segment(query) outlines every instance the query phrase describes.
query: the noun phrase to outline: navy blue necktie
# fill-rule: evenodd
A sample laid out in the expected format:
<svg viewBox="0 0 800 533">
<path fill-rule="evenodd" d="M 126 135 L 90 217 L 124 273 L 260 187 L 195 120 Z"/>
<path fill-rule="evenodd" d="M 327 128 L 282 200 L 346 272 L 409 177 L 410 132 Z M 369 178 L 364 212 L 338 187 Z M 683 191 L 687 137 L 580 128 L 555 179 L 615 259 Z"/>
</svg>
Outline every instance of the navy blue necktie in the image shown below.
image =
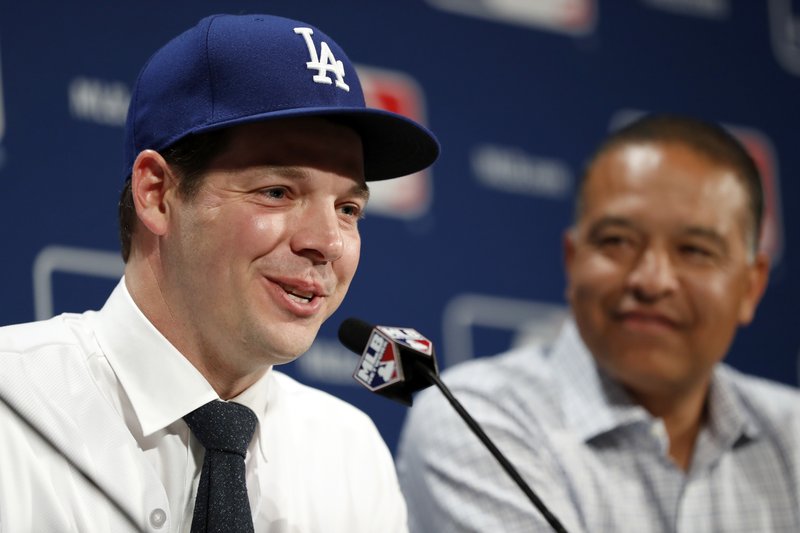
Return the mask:
<svg viewBox="0 0 800 533">
<path fill-rule="evenodd" d="M 184 419 L 197 439 L 205 448 L 205 455 L 195 503 L 191 533 L 252 533 L 254 529 L 246 487 L 244 458 L 257 423 L 257 417 L 250 409 L 240 404 L 215 400 L 186 415 Z"/>
</svg>

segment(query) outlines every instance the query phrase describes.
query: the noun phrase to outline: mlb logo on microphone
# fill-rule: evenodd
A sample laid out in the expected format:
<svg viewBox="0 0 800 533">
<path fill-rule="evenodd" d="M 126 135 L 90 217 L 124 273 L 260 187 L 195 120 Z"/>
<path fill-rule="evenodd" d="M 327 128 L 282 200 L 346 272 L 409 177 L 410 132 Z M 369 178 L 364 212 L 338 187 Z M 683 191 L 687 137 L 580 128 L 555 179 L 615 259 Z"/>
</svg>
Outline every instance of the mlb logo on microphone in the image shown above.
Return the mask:
<svg viewBox="0 0 800 533">
<path fill-rule="evenodd" d="M 364 352 L 359 366 L 354 374 L 354 378 L 371 390 L 375 391 L 402 380 L 402 369 L 397 363 L 394 344 L 377 331 L 373 331 Z"/>
<path fill-rule="evenodd" d="M 382 326 L 377 327 L 382 332 L 389 338 L 396 342 L 404 345 L 420 353 L 430 356 L 434 353 L 431 341 L 412 328 L 402 328 Z"/>
</svg>

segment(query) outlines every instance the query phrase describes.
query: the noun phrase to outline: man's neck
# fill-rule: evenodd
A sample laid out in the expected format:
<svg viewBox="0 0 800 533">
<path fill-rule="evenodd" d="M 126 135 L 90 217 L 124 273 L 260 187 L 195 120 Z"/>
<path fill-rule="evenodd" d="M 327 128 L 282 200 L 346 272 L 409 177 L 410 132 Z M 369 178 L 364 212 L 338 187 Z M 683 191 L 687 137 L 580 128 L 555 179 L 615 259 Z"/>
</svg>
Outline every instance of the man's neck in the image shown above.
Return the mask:
<svg viewBox="0 0 800 533">
<path fill-rule="evenodd" d="M 653 394 L 649 395 L 633 394 L 636 400 L 652 415 L 663 420 L 669 439 L 669 455 L 675 464 L 684 471 L 689 471 L 697 438 L 706 419 L 706 402 L 708 391 L 708 383 L 702 386 L 676 394 L 665 395 L 661 394 Z"/>
<path fill-rule="evenodd" d="M 199 335 L 191 335 L 191 329 L 182 319 L 187 313 L 174 313 L 168 303 L 159 283 L 160 275 L 151 262 L 129 260 L 126 266 L 125 275 L 126 286 L 130 295 L 140 310 L 150 322 L 204 377 L 214 389 L 221 399 L 227 400 L 240 394 L 260 379 L 272 367 L 262 364 L 253 364 L 247 367 L 241 365 L 242 361 L 229 359 L 219 354 L 215 347 L 200 344 Z"/>
</svg>

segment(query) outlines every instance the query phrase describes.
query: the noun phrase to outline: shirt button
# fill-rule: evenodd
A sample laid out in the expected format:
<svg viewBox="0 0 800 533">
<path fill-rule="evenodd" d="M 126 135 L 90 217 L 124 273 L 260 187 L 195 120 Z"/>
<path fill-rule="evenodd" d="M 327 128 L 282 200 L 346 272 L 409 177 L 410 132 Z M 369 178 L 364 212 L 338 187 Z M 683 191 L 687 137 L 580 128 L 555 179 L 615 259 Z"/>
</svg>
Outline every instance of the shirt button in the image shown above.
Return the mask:
<svg viewBox="0 0 800 533">
<path fill-rule="evenodd" d="M 159 508 L 155 508 L 151 513 L 149 517 L 149 521 L 152 527 L 156 529 L 162 528 L 166 521 L 167 517 L 165 511 Z"/>
</svg>

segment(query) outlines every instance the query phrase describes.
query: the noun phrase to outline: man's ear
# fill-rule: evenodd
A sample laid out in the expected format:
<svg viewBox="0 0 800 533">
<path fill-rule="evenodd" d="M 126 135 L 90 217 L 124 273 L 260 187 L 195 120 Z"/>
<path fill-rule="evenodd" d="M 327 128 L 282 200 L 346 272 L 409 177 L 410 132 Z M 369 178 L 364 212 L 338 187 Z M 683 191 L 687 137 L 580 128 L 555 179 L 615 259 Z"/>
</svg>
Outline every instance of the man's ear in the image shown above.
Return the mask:
<svg viewBox="0 0 800 533">
<path fill-rule="evenodd" d="M 749 265 L 746 275 L 746 290 L 739 306 L 739 321 L 741 325 L 746 325 L 750 323 L 755 315 L 755 311 L 766 289 L 768 283 L 770 270 L 770 261 L 767 255 L 762 252 L 758 252 L 751 265 Z"/>
<path fill-rule="evenodd" d="M 565 289 L 565 297 L 569 302 L 571 299 L 571 269 L 574 257 L 576 252 L 575 247 L 576 231 L 575 227 L 567 228 L 562 235 L 562 259 L 567 282 Z"/>
<path fill-rule="evenodd" d="M 171 202 L 177 190 L 177 180 L 168 164 L 158 152 L 151 150 L 145 150 L 139 153 L 134 163 L 131 178 L 131 186 L 132 196 L 138 218 L 149 231 L 156 235 L 164 235 L 167 231 L 170 213 Z"/>
<path fill-rule="evenodd" d="M 576 230 L 573 226 L 565 230 L 562 235 L 562 260 L 566 271 L 570 269 L 575 252 L 575 246 Z"/>
</svg>

